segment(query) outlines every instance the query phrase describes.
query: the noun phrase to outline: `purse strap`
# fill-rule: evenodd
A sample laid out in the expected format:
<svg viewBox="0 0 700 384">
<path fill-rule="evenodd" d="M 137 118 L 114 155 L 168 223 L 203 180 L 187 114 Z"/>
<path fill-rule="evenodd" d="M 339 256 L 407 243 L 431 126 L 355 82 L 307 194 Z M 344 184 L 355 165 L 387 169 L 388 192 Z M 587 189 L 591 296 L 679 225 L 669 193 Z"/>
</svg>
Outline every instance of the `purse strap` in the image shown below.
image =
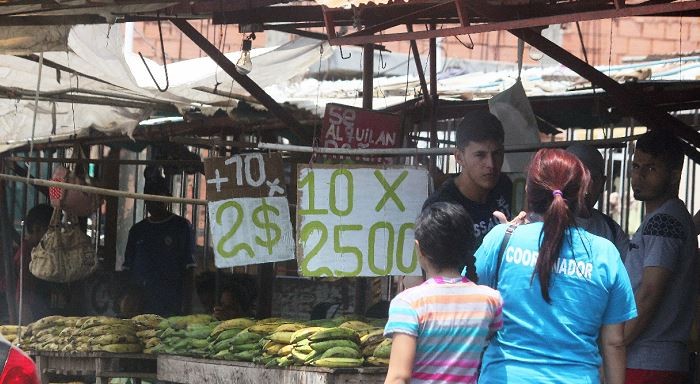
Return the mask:
<svg viewBox="0 0 700 384">
<path fill-rule="evenodd" d="M 49 225 L 53 227 L 60 225 L 61 217 L 61 213 L 62 209 L 59 207 L 55 208 L 54 208 L 50 221 Z"/>
<path fill-rule="evenodd" d="M 502 263 L 502 259 L 507 245 L 512 234 L 517 227 L 517 224 L 513 223 L 514 224 L 510 224 L 506 230 L 499 249 L 497 260 L 495 275 L 495 283 L 493 287 L 495 289 L 497 289 L 498 285 L 500 268 Z"/>
</svg>

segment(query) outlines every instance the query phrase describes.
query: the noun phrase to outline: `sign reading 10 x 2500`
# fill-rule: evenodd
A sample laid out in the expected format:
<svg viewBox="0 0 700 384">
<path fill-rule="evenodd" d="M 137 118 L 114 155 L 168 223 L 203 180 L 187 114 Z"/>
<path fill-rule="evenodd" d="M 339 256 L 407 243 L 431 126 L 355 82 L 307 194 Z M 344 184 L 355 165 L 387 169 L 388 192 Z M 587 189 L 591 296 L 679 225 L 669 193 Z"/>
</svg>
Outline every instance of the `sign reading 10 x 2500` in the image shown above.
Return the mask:
<svg viewBox="0 0 700 384">
<path fill-rule="evenodd" d="M 420 273 L 413 245 L 413 222 L 427 194 L 427 173 L 424 169 L 406 168 L 341 168 L 337 166 L 316 166 L 313 169 L 300 166 L 298 176 L 297 232 L 298 236 L 297 255 L 301 274 L 307 276 L 358 276 L 415 275 Z"/>
</svg>

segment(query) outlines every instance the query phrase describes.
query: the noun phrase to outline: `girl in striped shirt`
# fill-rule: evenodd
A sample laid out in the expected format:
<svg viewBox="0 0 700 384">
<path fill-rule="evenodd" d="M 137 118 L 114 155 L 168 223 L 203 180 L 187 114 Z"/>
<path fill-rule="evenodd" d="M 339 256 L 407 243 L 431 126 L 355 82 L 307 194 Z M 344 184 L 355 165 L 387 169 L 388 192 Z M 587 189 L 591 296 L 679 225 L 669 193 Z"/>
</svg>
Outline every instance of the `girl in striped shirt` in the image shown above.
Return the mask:
<svg viewBox="0 0 700 384">
<path fill-rule="evenodd" d="M 422 284 L 402 292 L 392 300 L 384 333 L 393 340 L 389 367 L 385 383 L 476 383 L 481 354 L 489 339 L 502 325 L 502 299 L 498 292 L 488 287 L 476 285 L 477 277 L 475 271 L 473 254 L 475 242 L 472 220 L 461 206 L 449 203 L 439 202 L 430 205 L 423 210 L 415 224 L 415 242 L 420 264 L 428 279 Z M 465 278 L 460 275 L 465 265 L 467 273 Z"/>
</svg>

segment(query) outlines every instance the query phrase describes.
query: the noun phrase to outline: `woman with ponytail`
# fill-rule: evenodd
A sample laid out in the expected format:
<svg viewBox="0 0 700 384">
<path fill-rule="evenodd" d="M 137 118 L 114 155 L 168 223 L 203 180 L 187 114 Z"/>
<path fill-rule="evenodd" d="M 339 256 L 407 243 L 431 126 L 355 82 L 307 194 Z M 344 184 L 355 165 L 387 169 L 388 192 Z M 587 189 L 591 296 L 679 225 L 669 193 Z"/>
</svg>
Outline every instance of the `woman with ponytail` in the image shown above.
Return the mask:
<svg viewBox="0 0 700 384">
<path fill-rule="evenodd" d="M 515 228 L 508 240 L 503 241 L 508 225 L 501 224 L 488 233 L 476 254 L 476 269 L 481 283 L 497 287 L 504 300 L 503 327 L 494 337 L 484 355 L 479 383 L 601 383 L 599 369 L 602 365 L 606 384 L 624 384 L 625 350 L 623 342 L 623 323 L 636 316 L 636 307 L 629 278 L 615 246 L 608 240 L 591 234 L 576 225 L 575 219 L 581 210 L 586 209 L 584 199 L 590 180 L 589 172 L 574 155 L 558 149 L 542 149 L 536 153 L 529 167 L 526 185 L 529 222 Z"/>
</svg>

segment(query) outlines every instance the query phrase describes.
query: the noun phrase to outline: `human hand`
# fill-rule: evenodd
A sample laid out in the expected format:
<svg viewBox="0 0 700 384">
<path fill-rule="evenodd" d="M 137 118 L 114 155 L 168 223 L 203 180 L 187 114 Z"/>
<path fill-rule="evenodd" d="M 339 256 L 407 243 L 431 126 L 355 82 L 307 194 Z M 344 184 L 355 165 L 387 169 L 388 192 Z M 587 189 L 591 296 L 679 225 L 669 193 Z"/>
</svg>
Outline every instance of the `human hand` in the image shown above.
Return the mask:
<svg viewBox="0 0 700 384">
<path fill-rule="evenodd" d="M 505 214 L 499 211 L 494 211 L 492 216 L 496 217 L 501 224 L 512 224 L 519 225 L 528 223 L 527 216 L 526 212 L 522 211 L 509 222 L 506 217 Z"/>
</svg>

